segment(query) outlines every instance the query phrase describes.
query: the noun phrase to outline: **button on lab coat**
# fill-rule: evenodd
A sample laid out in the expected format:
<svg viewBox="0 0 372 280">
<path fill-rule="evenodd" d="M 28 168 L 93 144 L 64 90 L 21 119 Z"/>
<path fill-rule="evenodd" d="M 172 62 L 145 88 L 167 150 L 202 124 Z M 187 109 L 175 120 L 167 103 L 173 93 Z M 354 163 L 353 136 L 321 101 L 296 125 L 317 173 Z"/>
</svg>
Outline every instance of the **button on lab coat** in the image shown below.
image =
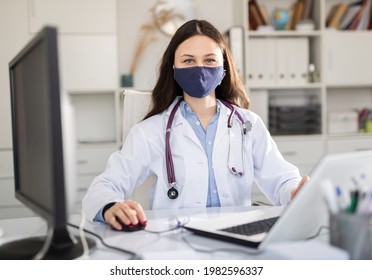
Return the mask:
<svg viewBox="0 0 372 280">
<path fill-rule="evenodd" d="M 208 162 L 205 152 L 191 126 L 177 109 L 171 130 L 170 142 L 179 196 L 173 200 L 168 197 L 167 193 L 169 189 L 167 177 L 165 155 L 165 134 L 167 122 L 171 111 L 176 102 L 175 100 L 172 105 L 166 110 L 133 126 L 129 133 L 121 150 L 115 152 L 109 157 L 106 168 L 103 172 L 94 179 L 83 200 L 83 210 L 89 220 L 93 220 L 97 213 L 107 204 L 111 202 L 121 201 L 131 196 L 134 189 L 146 181 L 149 176 L 155 176 L 155 180 L 149 191 L 149 200 L 151 209 L 206 207 L 208 188 Z M 212 162 L 221 206 L 244 206 L 251 205 L 251 197 L 252 185 L 255 181 L 267 198 L 275 205 L 283 205 L 289 201 L 291 191 L 296 188 L 301 178 L 297 167 L 285 161 L 262 121 L 257 115 L 249 110 L 237 108 L 244 119 L 251 122 L 252 128 L 248 133 L 241 148 L 241 125 L 236 117 L 231 131 L 235 136 L 230 143 L 227 123 L 230 109 L 221 104 L 220 112 L 213 150 Z M 245 161 L 246 171 L 244 175 L 240 177 L 231 173 L 228 168 L 229 144 L 234 148 L 242 149 Z"/>
</svg>

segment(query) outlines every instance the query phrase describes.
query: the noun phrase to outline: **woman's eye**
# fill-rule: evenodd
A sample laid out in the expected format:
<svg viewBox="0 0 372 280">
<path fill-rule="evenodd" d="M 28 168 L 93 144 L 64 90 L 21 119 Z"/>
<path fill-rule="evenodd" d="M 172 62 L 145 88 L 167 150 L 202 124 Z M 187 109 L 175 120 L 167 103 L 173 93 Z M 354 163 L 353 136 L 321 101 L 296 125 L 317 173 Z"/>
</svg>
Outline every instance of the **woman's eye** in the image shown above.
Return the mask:
<svg viewBox="0 0 372 280">
<path fill-rule="evenodd" d="M 208 64 L 212 64 L 216 62 L 216 60 L 214 59 L 207 59 L 206 62 Z"/>
<path fill-rule="evenodd" d="M 187 59 L 183 61 L 185 62 L 183 63 L 189 64 L 193 63 L 193 60 L 191 59 Z"/>
</svg>

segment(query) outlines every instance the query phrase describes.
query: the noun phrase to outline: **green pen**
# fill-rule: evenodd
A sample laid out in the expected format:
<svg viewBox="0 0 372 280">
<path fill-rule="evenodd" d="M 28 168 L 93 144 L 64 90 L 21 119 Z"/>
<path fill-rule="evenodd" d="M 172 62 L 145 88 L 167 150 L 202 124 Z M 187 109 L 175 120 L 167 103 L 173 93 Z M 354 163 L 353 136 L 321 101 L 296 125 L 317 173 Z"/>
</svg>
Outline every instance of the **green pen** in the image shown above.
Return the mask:
<svg viewBox="0 0 372 280">
<path fill-rule="evenodd" d="M 351 194 L 351 201 L 350 205 L 347 209 L 347 212 L 350 213 L 354 213 L 356 210 L 358 202 L 359 194 L 358 190 L 354 191 L 353 191 L 349 194 Z"/>
</svg>

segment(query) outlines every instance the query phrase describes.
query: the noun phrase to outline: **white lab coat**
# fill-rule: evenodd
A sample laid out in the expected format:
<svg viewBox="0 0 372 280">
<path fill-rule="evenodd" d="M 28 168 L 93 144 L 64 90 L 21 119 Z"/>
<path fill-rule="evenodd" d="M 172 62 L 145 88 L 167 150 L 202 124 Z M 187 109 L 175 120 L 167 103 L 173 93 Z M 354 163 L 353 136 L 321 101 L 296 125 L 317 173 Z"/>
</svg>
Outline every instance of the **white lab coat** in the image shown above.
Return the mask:
<svg viewBox="0 0 372 280">
<path fill-rule="evenodd" d="M 176 102 L 175 100 L 172 105 L 165 111 L 133 126 L 129 133 L 121 150 L 113 153 L 110 157 L 104 172 L 95 178 L 88 190 L 83 200 L 83 211 L 91 222 L 98 212 L 107 204 L 111 202 L 121 201 L 131 196 L 135 187 L 142 184 L 149 176 L 154 175 L 156 179 L 150 189 L 149 196 L 151 209 L 206 207 L 208 187 L 208 162 L 205 152 L 191 126 L 178 109 L 175 115 L 170 136 L 170 143 L 174 164 L 175 173 L 179 195 L 177 199 L 172 200 L 166 195 L 169 189 L 165 164 L 165 137 L 166 125 L 171 111 Z M 252 185 L 255 180 L 262 191 L 274 205 L 284 205 L 290 200 L 290 192 L 296 188 L 301 178 L 297 168 L 283 159 L 268 131 L 260 118 L 254 113 L 248 110 L 237 108 L 241 115 L 252 123 L 252 128 L 249 132 L 244 144 L 244 156 L 246 160 L 246 173 L 240 178 L 229 171 L 227 163 L 228 159 L 229 139 L 227 123 L 230 110 L 222 104 L 213 149 L 213 167 L 221 206 L 244 206 L 251 205 L 251 197 Z M 236 120 L 231 130 L 240 137 L 235 138 L 238 148 L 241 144 L 241 126 Z"/>
</svg>

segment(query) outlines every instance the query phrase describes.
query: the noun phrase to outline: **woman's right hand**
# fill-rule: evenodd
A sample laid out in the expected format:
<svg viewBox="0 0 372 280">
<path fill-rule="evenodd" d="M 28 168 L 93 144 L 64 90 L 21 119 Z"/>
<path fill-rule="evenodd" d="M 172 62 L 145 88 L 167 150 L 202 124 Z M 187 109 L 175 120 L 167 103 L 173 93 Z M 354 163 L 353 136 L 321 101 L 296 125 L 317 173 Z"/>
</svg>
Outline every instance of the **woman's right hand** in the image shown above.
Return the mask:
<svg viewBox="0 0 372 280">
<path fill-rule="evenodd" d="M 123 229 L 121 224 L 129 225 L 130 224 L 137 225 L 138 223 L 145 224 L 146 222 L 146 217 L 144 211 L 142 207 L 138 202 L 128 199 L 120 202 L 116 202 L 113 206 L 106 210 L 104 214 L 104 218 L 106 222 L 114 227 L 115 229 L 119 230 Z"/>
</svg>

